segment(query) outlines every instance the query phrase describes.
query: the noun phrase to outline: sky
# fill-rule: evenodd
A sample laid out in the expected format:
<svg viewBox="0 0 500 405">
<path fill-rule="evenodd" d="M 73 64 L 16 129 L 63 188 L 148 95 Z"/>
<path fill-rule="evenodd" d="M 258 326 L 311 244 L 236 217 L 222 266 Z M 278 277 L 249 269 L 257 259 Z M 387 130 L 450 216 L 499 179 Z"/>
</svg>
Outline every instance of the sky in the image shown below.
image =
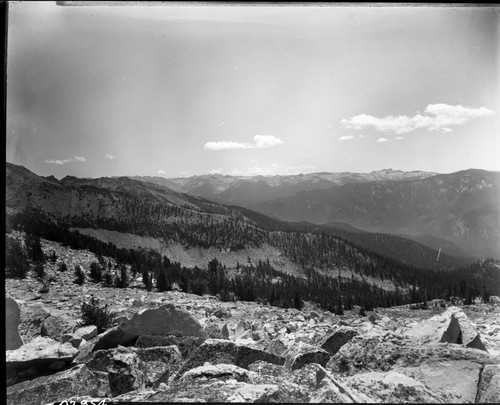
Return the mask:
<svg viewBox="0 0 500 405">
<path fill-rule="evenodd" d="M 42 175 L 90 177 L 139 175 L 181 177 L 211 173 L 227 175 L 278 175 L 319 172 L 368 172 L 385 169 L 449 173 L 470 168 L 500 171 L 500 7 L 402 6 L 375 7 L 293 4 L 286 6 L 206 6 L 152 5 L 64 6 L 51 2 L 10 2 L 8 20 L 6 160 Z"/>
</svg>

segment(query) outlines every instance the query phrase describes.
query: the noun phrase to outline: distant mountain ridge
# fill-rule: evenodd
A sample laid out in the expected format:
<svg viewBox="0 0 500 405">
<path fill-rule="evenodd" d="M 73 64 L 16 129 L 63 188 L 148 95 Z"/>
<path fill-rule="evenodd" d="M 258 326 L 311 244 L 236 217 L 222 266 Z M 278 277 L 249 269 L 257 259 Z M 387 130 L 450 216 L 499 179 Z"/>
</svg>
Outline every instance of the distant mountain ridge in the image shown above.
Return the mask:
<svg viewBox="0 0 500 405">
<path fill-rule="evenodd" d="M 167 178 L 155 176 L 136 176 L 130 177 L 136 180 L 145 181 L 162 185 L 177 191 L 214 199 L 221 202 L 247 206 L 249 202 L 257 203 L 274 198 L 292 196 L 298 192 L 319 189 L 327 189 L 337 185 L 375 181 L 390 180 L 397 181 L 426 178 L 435 175 L 435 173 L 420 171 L 405 172 L 398 170 L 386 169 L 369 173 L 358 173 L 342 172 L 338 173 L 322 172 L 295 175 L 255 176 L 233 176 L 217 174 L 198 175 L 186 178 Z"/>
<path fill-rule="evenodd" d="M 138 180 L 164 185 L 178 191 L 200 196 L 222 204 L 238 205 L 280 220 L 298 222 L 303 221 L 320 225 L 336 222 L 365 231 L 403 235 L 435 249 L 442 248 L 457 255 L 500 258 L 500 172 L 472 169 L 446 174 L 419 171 L 405 172 L 398 170 L 387 169 L 369 173 L 331 173 L 323 172 L 307 174 L 278 176 L 229 176 L 217 174 L 169 179 L 158 177 L 133 177 Z"/>
<path fill-rule="evenodd" d="M 241 207 L 222 205 L 203 198 L 177 192 L 161 185 L 135 180 L 127 177 L 84 179 L 68 176 L 57 182 L 39 176 L 20 166 L 6 164 L 6 206 L 8 219 L 24 214 L 26 220 L 41 218 L 68 228 L 84 228 L 103 229 L 151 237 L 189 247 L 214 248 L 223 251 L 235 251 L 241 249 L 260 247 L 267 243 L 278 249 L 298 266 L 318 266 L 331 271 L 335 268 L 353 269 L 359 259 L 365 265 L 381 259 L 374 257 L 370 251 L 381 253 L 378 242 L 370 236 L 361 239 L 344 232 L 340 241 L 335 232 L 318 229 L 317 225 L 287 223 Z M 389 235 L 386 239 L 391 241 L 392 249 L 385 249 L 386 256 L 415 267 L 447 271 L 468 264 L 471 260 L 452 257 L 443 253 L 441 261 L 436 262 L 437 251 L 408 240 Z M 405 249 L 415 253 L 404 255 Z"/>
</svg>

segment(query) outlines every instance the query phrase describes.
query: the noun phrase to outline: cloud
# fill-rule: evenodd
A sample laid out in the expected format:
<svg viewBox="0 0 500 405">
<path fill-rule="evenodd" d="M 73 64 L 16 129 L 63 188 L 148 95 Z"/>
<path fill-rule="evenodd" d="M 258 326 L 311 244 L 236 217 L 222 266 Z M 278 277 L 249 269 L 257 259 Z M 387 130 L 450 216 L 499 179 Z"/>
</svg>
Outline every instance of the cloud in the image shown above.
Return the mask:
<svg viewBox="0 0 500 405">
<path fill-rule="evenodd" d="M 210 171 L 209 170 L 209 174 L 220 174 L 224 171 L 223 170 L 222 168 L 216 168 L 218 169 L 214 169 Z"/>
<path fill-rule="evenodd" d="M 72 159 L 65 159 L 61 160 L 59 159 L 55 159 L 45 160 L 44 162 L 48 164 L 53 164 L 62 165 L 71 162 L 75 161 L 84 162 L 86 161 L 85 157 L 76 156 Z"/>
<path fill-rule="evenodd" d="M 255 135 L 254 138 L 255 147 L 258 148 L 266 148 L 274 146 L 281 144 L 284 144 L 282 140 L 272 135 Z"/>
<path fill-rule="evenodd" d="M 159 169 L 157 172 L 157 174 L 163 175 L 167 175 L 167 172 L 163 171 L 165 170 Z"/>
<path fill-rule="evenodd" d="M 475 108 L 458 105 L 451 105 L 441 103 L 437 104 L 428 104 L 423 113 L 417 112 L 418 113 L 411 117 L 405 115 L 397 116 L 390 115 L 383 118 L 375 117 L 371 115 L 363 114 L 357 115 L 340 121 L 341 125 L 348 129 L 360 130 L 365 128 L 372 127 L 377 131 L 387 133 L 391 132 L 399 135 L 411 132 L 417 129 L 425 129 L 431 131 L 452 132 L 450 126 L 457 125 L 463 125 L 475 119 L 491 116 L 497 114 L 493 111 L 484 107 Z"/>
<path fill-rule="evenodd" d="M 249 149 L 253 147 L 251 144 L 240 143 L 228 141 L 220 141 L 216 142 L 207 142 L 204 146 L 205 149 L 212 150 L 222 150 L 243 149 Z"/>
<path fill-rule="evenodd" d="M 106 154 L 105 157 L 105 159 L 111 160 L 114 159 L 114 156 L 110 154 Z"/>
<path fill-rule="evenodd" d="M 405 138 L 401 136 L 397 136 L 396 138 L 395 136 L 395 140 L 402 140 Z"/>
<path fill-rule="evenodd" d="M 354 139 L 354 136 L 350 135 L 346 135 L 348 136 L 341 136 L 339 139 L 339 141 L 344 141 Z"/>
<path fill-rule="evenodd" d="M 379 143 L 390 142 L 390 140 L 386 138 L 382 137 L 378 138 L 376 142 Z"/>
<path fill-rule="evenodd" d="M 258 149 L 267 148 L 278 145 L 283 143 L 282 140 L 272 135 L 255 135 L 253 139 L 254 143 L 243 143 L 228 141 L 207 142 L 204 146 L 205 149 L 212 150 L 222 150 L 245 149 Z"/>
</svg>

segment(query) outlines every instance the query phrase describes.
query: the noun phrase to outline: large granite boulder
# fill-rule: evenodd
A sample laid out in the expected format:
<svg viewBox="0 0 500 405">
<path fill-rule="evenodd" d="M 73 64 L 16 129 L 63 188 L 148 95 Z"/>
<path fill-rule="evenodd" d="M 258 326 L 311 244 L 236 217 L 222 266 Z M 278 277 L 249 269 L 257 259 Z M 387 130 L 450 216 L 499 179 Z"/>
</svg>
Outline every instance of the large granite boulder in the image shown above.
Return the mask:
<svg viewBox="0 0 500 405">
<path fill-rule="evenodd" d="M 410 377 L 393 370 L 385 372 L 374 371 L 355 375 L 347 379 L 344 384 L 351 389 L 354 389 L 363 394 L 371 399 L 370 403 L 442 403 L 443 401 L 439 396 L 435 394 L 422 383 Z"/>
<path fill-rule="evenodd" d="M 494 365 L 486 365 L 482 372 L 478 389 L 477 398 L 476 403 L 500 403 L 500 367 L 499 363 Z"/>
<path fill-rule="evenodd" d="M 232 364 L 215 364 L 217 365 L 208 364 L 202 366 L 196 367 L 184 373 L 180 379 L 180 381 L 193 380 L 201 378 L 202 379 L 214 378 L 223 380 L 234 379 L 240 382 L 249 382 L 255 373 L 246 369 L 237 366 Z"/>
<path fill-rule="evenodd" d="M 322 349 L 327 351 L 330 355 L 334 355 L 344 345 L 350 341 L 353 337 L 358 335 L 358 333 L 355 329 L 348 327 L 340 327 L 340 328 L 326 336 L 320 345 Z"/>
<path fill-rule="evenodd" d="M 13 350 L 18 348 L 22 346 L 23 342 L 19 334 L 20 312 L 20 308 L 18 304 L 14 299 L 10 297 L 5 297 L 5 310 L 6 322 L 5 326 L 6 340 L 6 350 Z"/>
<path fill-rule="evenodd" d="M 21 337 L 26 344 L 36 337 L 41 336 L 41 328 L 44 320 L 50 316 L 50 311 L 46 306 L 39 302 L 31 302 L 23 305 L 21 309 L 19 331 Z"/>
<path fill-rule="evenodd" d="M 185 336 L 165 335 L 140 335 L 135 344 L 135 347 L 142 348 L 147 348 L 163 346 L 169 346 L 174 345 L 178 347 L 183 358 L 186 358 L 190 356 L 192 352 L 196 350 L 206 339 L 202 337 Z"/>
<path fill-rule="evenodd" d="M 93 395 L 99 383 L 93 373 L 89 371 L 85 365 L 78 365 L 70 369 L 46 376 L 42 376 L 7 387 L 7 404 L 11 405 L 44 404 L 68 400 L 71 397 L 77 395 Z"/>
<path fill-rule="evenodd" d="M 405 332 L 407 336 L 417 339 L 424 344 L 436 342 L 443 342 L 461 344 L 465 346 L 482 350 L 486 350 L 479 333 L 463 311 L 457 307 L 452 307 L 440 314 L 436 315 L 429 319 L 420 322 L 414 325 Z"/>
<path fill-rule="evenodd" d="M 407 367 L 398 369 L 398 371 L 422 383 L 427 388 L 436 395 L 441 398 L 441 402 L 466 403 L 474 403 L 476 399 L 477 387 L 478 387 L 482 365 L 472 361 L 466 360 L 435 360 L 431 358 L 425 361 L 417 367 Z"/>
<path fill-rule="evenodd" d="M 64 335 L 73 333 L 78 325 L 78 320 L 73 319 L 66 315 L 50 315 L 43 320 L 41 327 L 41 336 L 46 336 L 58 341 L 62 341 Z"/>
<path fill-rule="evenodd" d="M 61 339 L 62 343 L 69 342 L 75 347 L 78 348 L 82 342 L 90 340 L 98 335 L 98 331 L 97 327 L 93 325 L 86 326 L 77 329 L 72 333 L 64 334 Z"/>
<path fill-rule="evenodd" d="M 78 352 L 71 344 L 67 343 L 62 344 L 47 337 L 37 337 L 28 343 L 15 350 L 6 350 L 6 369 L 9 376 L 9 381 L 12 383 L 35 377 L 41 375 L 54 373 L 68 366 L 76 356 Z"/>
<path fill-rule="evenodd" d="M 146 309 L 136 314 L 130 319 L 102 334 L 97 340 L 94 346 L 93 351 L 112 348 L 119 345 L 126 346 L 134 345 L 137 339 L 141 335 L 166 335 L 191 336 L 204 338 L 205 334 L 201 325 L 187 312 L 177 308 L 171 304 L 166 304 L 154 309 Z"/>
<path fill-rule="evenodd" d="M 325 366 L 330 358 L 330 354 L 326 351 L 320 348 L 301 341 L 291 347 L 284 353 L 285 360 L 285 367 L 294 370 L 302 367 L 306 364 L 311 363 L 316 363 Z"/>
<path fill-rule="evenodd" d="M 180 377 L 187 371 L 203 365 L 207 362 L 214 364 L 233 364 L 246 369 L 252 363 L 259 360 L 266 361 L 266 362 L 280 365 L 284 364 L 285 358 L 274 355 L 265 351 L 242 345 L 231 341 L 219 339 L 208 339 L 199 347 L 194 351 L 178 373 L 176 378 Z"/>
</svg>

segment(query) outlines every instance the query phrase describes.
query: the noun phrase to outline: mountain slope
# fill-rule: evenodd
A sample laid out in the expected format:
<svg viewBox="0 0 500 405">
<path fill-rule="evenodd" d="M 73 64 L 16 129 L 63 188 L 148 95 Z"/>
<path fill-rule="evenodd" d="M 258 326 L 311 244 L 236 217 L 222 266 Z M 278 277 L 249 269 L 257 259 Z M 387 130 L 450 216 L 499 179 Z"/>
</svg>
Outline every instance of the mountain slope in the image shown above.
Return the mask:
<svg viewBox="0 0 500 405">
<path fill-rule="evenodd" d="M 499 257 L 500 235 L 500 173 L 477 170 L 469 170 L 445 175 L 438 175 L 419 180 L 352 183 L 333 187 L 327 190 L 314 190 L 298 193 L 292 197 L 277 199 L 254 205 L 251 208 L 270 216 L 290 221 L 307 221 L 319 224 L 335 221 L 345 222 L 355 227 L 370 231 L 398 234 L 427 234 L 449 240 L 474 255 Z"/>
<path fill-rule="evenodd" d="M 258 250 L 264 253 L 268 251 L 272 257 L 260 257 L 256 259 L 275 259 L 280 255 L 305 275 L 310 268 L 329 274 L 355 275 L 373 280 L 380 279 L 392 280 L 399 286 L 424 282 L 427 272 L 417 269 L 411 261 L 402 262 L 383 256 L 353 242 L 306 226 L 281 222 L 240 207 L 224 206 L 201 198 L 179 193 L 159 185 L 123 178 L 78 179 L 69 177 L 56 182 L 42 178 L 21 167 L 7 164 L 7 218 L 10 223 L 31 227 L 37 226 L 42 231 L 55 235 L 63 229 L 74 228 L 88 228 L 122 232 L 154 238 L 167 246 L 175 246 L 186 251 L 190 249 L 212 249 L 228 252 L 248 251 L 268 246 L 273 249 Z M 449 270 L 453 264 L 442 259 L 439 270 Z M 428 257 L 435 257 L 437 252 L 428 250 Z"/>
</svg>

